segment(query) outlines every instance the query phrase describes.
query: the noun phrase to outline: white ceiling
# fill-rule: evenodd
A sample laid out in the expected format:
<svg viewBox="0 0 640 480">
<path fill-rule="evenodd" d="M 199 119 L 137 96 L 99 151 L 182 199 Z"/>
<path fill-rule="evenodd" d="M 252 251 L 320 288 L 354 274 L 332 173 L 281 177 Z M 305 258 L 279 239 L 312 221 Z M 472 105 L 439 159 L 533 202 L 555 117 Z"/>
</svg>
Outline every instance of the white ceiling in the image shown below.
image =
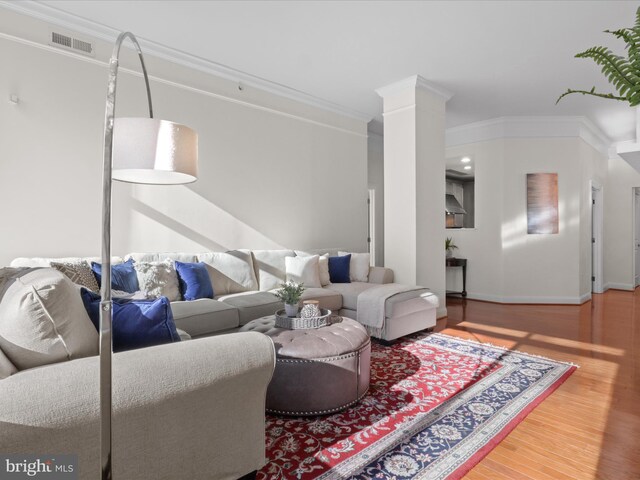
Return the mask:
<svg viewBox="0 0 640 480">
<path fill-rule="evenodd" d="M 118 30 L 130 30 L 138 37 L 274 82 L 362 113 L 381 121 L 382 102 L 375 89 L 416 74 L 444 87 L 455 94 L 447 105 L 447 126 L 452 127 L 503 116 L 585 115 L 614 142 L 635 139 L 635 115 L 626 103 L 577 95 L 567 97 L 556 106 L 555 99 L 569 87 L 612 91 L 596 64 L 589 60 L 573 58 L 574 54 L 594 45 L 605 45 L 622 55 L 624 44 L 602 30 L 633 26 L 638 2 L 632 1 L 327 1 L 56 1 L 37 2 Z"/>
</svg>

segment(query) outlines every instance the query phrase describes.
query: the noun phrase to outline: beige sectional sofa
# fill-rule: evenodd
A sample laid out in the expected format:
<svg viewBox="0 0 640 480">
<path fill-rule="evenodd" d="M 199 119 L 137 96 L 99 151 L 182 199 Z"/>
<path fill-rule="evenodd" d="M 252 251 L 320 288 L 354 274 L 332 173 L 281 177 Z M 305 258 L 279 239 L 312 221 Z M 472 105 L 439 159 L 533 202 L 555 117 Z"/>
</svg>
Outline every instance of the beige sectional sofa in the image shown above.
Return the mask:
<svg viewBox="0 0 640 480">
<path fill-rule="evenodd" d="M 189 253 L 181 252 L 160 253 L 154 252 L 128 254 L 123 257 L 113 257 L 114 264 L 132 259 L 136 262 L 156 262 L 168 259 L 183 262 L 201 262 L 206 263 L 213 287 L 215 298 L 172 302 L 171 306 L 176 327 L 195 338 L 233 332 L 254 319 L 272 314 L 283 306 L 274 293 L 286 279 L 286 258 L 319 254 L 338 255 L 338 249 L 326 249 L 303 251 L 286 249 L 272 250 L 247 250 L 239 249 L 224 252 Z M 383 329 L 370 334 L 383 340 L 390 341 L 405 335 L 435 326 L 438 299 L 425 288 L 417 287 L 410 291 L 396 294 L 385 301 Z M 358 320 L 358 303 L 360 294 L 377 286 L 392 283 L 394 278 L 392 270 L 382 267 L 369 267 L 367 282 L 333 283 L 307 288 L 302 298 L 319 300 L 321 306 L 342 315 Z M 16 258 L 10 266 L 47 266 L 53 261 L 77 261 L 82 259 L 76 258 L 55 259 L 51 258 Z M 84 259 L 89 261 L 100 261 L 93 257 Z"/>
</svg>

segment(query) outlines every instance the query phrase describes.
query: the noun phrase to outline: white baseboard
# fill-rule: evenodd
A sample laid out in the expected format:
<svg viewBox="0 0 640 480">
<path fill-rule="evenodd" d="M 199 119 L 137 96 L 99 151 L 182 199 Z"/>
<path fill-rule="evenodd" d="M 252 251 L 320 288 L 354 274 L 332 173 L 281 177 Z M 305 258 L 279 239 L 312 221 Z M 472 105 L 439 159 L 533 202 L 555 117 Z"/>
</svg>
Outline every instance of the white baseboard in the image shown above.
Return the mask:
<svg viewBox="0 0 640 480">
<path fill-rule="evenodd" d="M 571 297 L 557 296 L 553 297 L 539 296 L 499 296 L 495 295 L 469 292 L 466 298 L 498 303 L 511 304 L 572 304 L 579 305 L 591 299 L 590 292 L 581 296 Z"/>
<path fill-rule="evenodd" d="M 605 291 L 609 289 L 615 289 L 619 290 L 634 291 L 636 287 L 632 284 L 617 283 L 613 282 L 609 282 L 604 285 L 603 290 Z"/>
</svg>

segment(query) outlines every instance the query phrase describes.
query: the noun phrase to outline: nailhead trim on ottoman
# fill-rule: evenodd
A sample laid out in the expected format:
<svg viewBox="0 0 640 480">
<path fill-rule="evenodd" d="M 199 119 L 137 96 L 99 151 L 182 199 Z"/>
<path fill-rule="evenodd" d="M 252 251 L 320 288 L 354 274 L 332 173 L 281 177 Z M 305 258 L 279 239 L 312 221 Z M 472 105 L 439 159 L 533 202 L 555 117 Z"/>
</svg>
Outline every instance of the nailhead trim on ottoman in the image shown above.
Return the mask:
<svg viewBox="0 0 640 480">
<path fill-rule="evenodd" d="M 305 416 L 329 414 L 342 410 L 358 402 L 368 392 L 370 376 L 370 355 L 371 345 L 369 337 L 363 326 L 351 319 L 342 316 L 342 321 L 318 329 L 300 330 L 288 330 L 275 327 L 275 316 L 270 316 L 253 320 L 243 327 L 240 331 L 259 331 L 271 337 L 276 349 L 276 366 L 272 380 L 268 388 L 266 403 L 268 412 L 285 415 Z"/>
</svg>

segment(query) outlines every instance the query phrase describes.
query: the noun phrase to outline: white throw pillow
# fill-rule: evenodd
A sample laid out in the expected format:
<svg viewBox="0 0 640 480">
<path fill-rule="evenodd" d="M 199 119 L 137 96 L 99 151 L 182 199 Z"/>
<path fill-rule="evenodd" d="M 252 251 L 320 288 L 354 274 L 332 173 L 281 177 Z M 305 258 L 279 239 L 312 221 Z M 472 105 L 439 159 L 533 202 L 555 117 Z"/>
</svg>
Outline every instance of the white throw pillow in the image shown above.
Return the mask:
<svg viewBox="0 0 640 480">
<path fill-rule="evenodd" d="M 368 278 L 370 265 L 370 253 L 358 253 L 344 252 L 340 251 L 338 255 L 343 256 L 349 254 L 351 255 L 350 264 L 350 278 L 352 282 L 368 282 Z"/>
<path fill-rule="evenodd" d="M 78 287 L 62 273 L 52 268 L 5 268 L 0 270 L 0 348 L 9 361 L 19 370 L 27 369 L 49 364 L 98 354 L 98 333 L 88 316 L 81 298 Z M 10 365 L 3 367 L 3 370 L 11 372 Z"/>
<path fill-rule="evenodd" d="M 253 265 L 253 259 L 250 250 L 235 250 L 226 252 L 209 252 L 198 255 L 198 261 L 205 263 L 212 283 L 214 294 L 216 297 L 229 294 L 258 290 L 258 284 Z"/>
<path fill-rule="evenodd" d="M 161 262 L 138 262 L 134 263 L 140 290 L 146 292 L 147 295 L 155 297 L 164 296 L 168 298 L 170 302 L 181 300 L 178 279 L 173 260 L 166 260 Z"/>
<path fill-rule="evenodd" d="M 319 272 L 319 256 L 317 255 L 306 257 L 286 257 L 285 260 L 286 280 L 304 284 L 305 287 L 310 288 L 320 288 L 321 284 Z"/>
<path fill-rule="evenodd" d="M 323 287 L 328 285 L 331 283 L 330 279 L 328 257 L 329 259 L 329 252 L 319 256 L 319 270 L 320 282 Z M 302 257 L 306 257 L 313 256 L 313 254 L 303 251 L 296 250 L 295 252 L 297 256 Z"/>
</svg>

